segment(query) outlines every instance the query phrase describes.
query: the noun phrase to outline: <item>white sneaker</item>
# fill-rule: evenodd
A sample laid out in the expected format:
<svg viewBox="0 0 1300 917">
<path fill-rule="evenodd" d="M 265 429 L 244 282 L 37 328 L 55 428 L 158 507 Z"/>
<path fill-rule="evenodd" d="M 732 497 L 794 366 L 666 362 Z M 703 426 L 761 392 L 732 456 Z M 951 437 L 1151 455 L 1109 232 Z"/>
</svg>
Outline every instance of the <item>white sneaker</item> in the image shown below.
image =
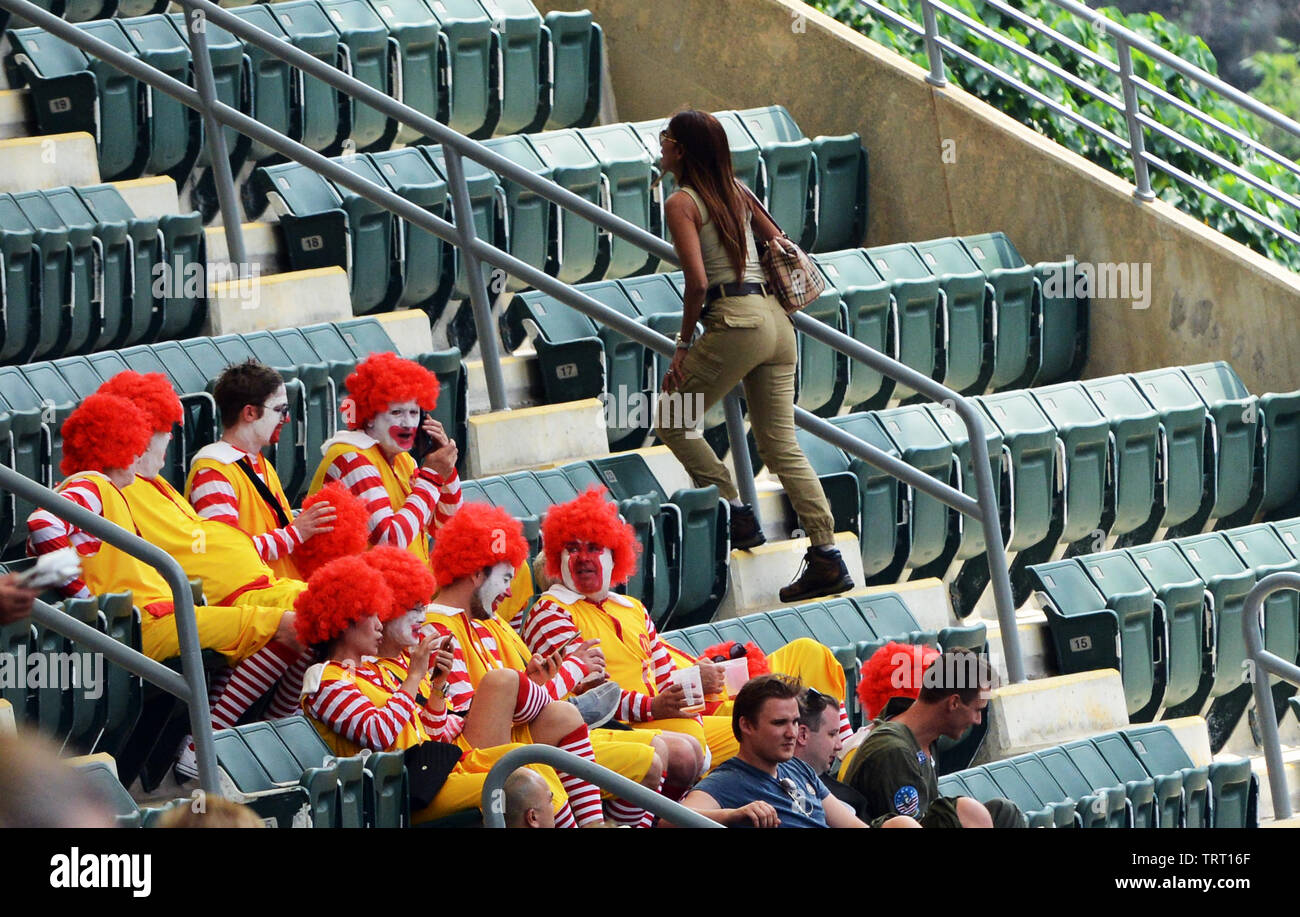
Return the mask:
<svg viewBox="0 0 1300 917">
<path fill-rule="evenodd" d="M 196 750 L 191 736 L 186 735 L 179 747 L 177 757 L 173 768 L 175 777 L 178 783 L 184 783 L 198 778 Z"/>
</svg>

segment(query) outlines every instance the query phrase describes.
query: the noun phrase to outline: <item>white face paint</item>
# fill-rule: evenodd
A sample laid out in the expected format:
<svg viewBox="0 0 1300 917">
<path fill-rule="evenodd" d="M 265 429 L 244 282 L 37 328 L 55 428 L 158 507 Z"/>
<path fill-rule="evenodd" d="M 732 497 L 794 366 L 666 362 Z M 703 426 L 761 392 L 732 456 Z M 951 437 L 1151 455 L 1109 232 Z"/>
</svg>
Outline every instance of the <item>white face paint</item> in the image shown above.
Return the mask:
<svg viewBox="0 0 1300 917">
<path fill-rule="evenodd" d="M 134 468 L 135 474 L 146 479 L 151 479 L 157 476 L 165 465 L 167 449 L 173 435 L 169 432 L 153 434 L 146 450 L 136 461 Z"/>
<path fill-rule="evenodd" d="M 425 613 L 422 607 L 417 607 L 400 616 L 389 621 L 384 626 L 384 635 L 386 639 L 391 641 L 403 649 L 416 645 L 419 641 L 419 631 L 425 621 Z"/>
<path fill-rule="evenodd" d="M 561 579 L 566 587 L 596 601 L 603 600 L 609 592 L 614 564 L 612 550 L 608 548 L 601 548 L 599 552 L 588 550 L 595 545 L 587 545 L 581 550 L 573 552 L 566 548 L 562 551 L 560 561 Z"/>
<path fill-rule="evenodd" d="M 282 426 L 287 418 L 277 409 L 288 406 L 286 387 L 282 384 L 263 402 L 262 417 L 251 423 L 252 431 L 259 448 L 263 448 L 278 441 Z"/>
<path fill-rule="evenodd" d="M 515 570 L 510 564 L 503 562 L 495 565 L 489 569 L 487 577 L 477 591 L 477 595 L 480 603 L 485 612 L 489 615 L 495 611 L 497 607 L 510 593 L 510 584 L 514 577 Z"/>
<path fill-rule="evenodd" d="M 390 404 L 388 410 L 378 414 L 364 427 L 364 432 L 374 438 L 385 452 L 392 454 L 409 450 L 414 444 L 416 433 L 420 424 L 421 411 L 415 400 Z"/>
</svg>

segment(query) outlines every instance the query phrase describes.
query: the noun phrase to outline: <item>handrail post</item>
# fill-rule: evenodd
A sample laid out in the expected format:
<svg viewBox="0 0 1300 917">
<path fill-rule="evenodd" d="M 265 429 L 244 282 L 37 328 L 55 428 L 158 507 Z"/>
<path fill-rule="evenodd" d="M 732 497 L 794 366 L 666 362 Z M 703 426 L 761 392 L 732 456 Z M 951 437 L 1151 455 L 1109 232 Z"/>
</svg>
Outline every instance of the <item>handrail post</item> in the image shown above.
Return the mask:
<svg viewBox="0 0 1300 917">
<path fill-rule="evenodd" d="M 1263 646 L 1262 627 L 1263 601 L 1272 594 L 1285 588 L 1300 591 L 1300 574 L 1282 572 L 1269 575 L 1258 581 L 1246 597 L 1242 617 L 1243 633 L 1249 667 L 1246 674 L 1251 678 L 1256 707 L 1256 715 L 1266 762 L 1275 821 L 1292 817 L 1292 809 L 1272 692 L 1267 674 L 1276 674 L 1300 685 L 1300 670 L 1291 662 L 1266 651 Z"/>
<path fill-rule="evenodd" d="M 1136 86 L 1133 81 L 1131 49 L 1127 39 L 1117 34 L 1114 38 L 1117 54 L 1124 102 L 1130 152 L 1134 168 L 1136 188 L 1135 197 L 1143 201 L 1151 201 L 1156 199 L 1151 187 L 1144 147 L 1143 132 L 1140 120 Z"/>
<path fill-rule="evenodd" d="M 938 32 L 936 12 L 930 0 L 921 0 L 924 25 L 925 41 L 930 67 L 930 71 L 926 78 L 927 82 L 937 87 L 945 87 L 947 83 L 946 75 L 941 49 L 938 43 Z"/>
<path fill-rule="evenodd" d="M 739 393 L 738 389 L 734 389 L 724 397 L 724 408 L 728 438 L 735 473 L 737 490 L 741 501 L 751 507 L 755 515 L 755 520 L 761 523 L 753 466 L 749 453 L 747 437 L 745 433 Z"/>
<path fill-rule="evenodd" d="M 504 411 L 508 408 L 494 322 L 481 267 L 482 263 L 474 249 L 473 242 L 477 238 L 470 196 L 461 153 L 453 147 L 444 145 L 443 151 L 453 198 L 456 231 L 461 239 L 461 255 L 465 261 L 471 302 L 491 411 Z"/>
<path fill-rule="evenodd" d="M 230 165 L 228 150 L 223 128 L 213 115 L 212 105 L 216 99 L 215 84 L 209 51 L 206 42 L 206 16 L 189 0 L 179 0 L 184 9 L 185 25 L 189 38 L 197 90 L 202 101 L 201 113 L 205 138 L 227 244 L 227 260 L 237 267 L 241 280 L 248 272 L 241 222 L 241 214 Z"/>
</svg>

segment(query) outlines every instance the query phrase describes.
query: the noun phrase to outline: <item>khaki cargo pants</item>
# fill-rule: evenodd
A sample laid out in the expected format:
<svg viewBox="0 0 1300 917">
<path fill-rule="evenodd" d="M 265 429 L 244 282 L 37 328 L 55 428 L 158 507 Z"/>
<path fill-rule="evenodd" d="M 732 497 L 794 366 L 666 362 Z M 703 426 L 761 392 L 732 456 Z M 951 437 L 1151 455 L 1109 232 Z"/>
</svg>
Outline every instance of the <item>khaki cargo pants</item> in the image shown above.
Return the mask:
<svg viewBox="0 0 1300 917">
<path fill-rule="evenodd" d="M 795 439 L 794 402 L 797 344 L 793 324 L 774 296 L 755 295 L 716 299 L 704 316 L 705 333 L 689 350 L 683 364 L 681 399 L 661 398 L 657 410 L 656 431 L 685 468 L 697 487 L 716 485 L 722 498 L 732 501 L 739 495 L 728 469 L 702 437 L 686 435 L 693 429 L 685 421 L 702 422 L 703 412 L 723 398 L 738 382 L 743 384 L 751 428 L 763 463 L 779 478 L 812 545 L 832 545 L 834 519 L 820 483 Z M 682 410 L 694 395 L 703 398 L 699 410 Z"/>
</svg>

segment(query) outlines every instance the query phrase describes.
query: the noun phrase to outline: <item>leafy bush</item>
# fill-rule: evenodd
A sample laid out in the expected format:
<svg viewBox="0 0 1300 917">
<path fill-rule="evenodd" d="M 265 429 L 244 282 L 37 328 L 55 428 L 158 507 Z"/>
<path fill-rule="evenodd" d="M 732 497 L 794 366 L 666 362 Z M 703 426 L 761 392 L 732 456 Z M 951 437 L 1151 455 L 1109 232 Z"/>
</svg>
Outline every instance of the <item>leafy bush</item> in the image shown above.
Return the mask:
<svg viewBox="0 0 1300 917">
<path fill-rule="evenodd" d="M 948 5 L 1114 98 L 1120 107 L 1114 108 L 1087 91 L 1075 88 L 1038 65 L 973 32 L 940 11 L 940 31 L 962 49 L 1122 139 L 1128 137 L 1119 75 L 978 0 L 946 0 Z M 978 67 L 944 53 L 949 80 L 1059 144 L 1129 181 L 1135 181 L 1127 144 L 1116 145 Z M 1294 270 L 1300 270 L 1300 250 L 1284 238 L 1201 191 L 1149 166 L 1153 192 L 1212 228 Z M 1300 178 L 1222 130 L 1140 90 L 1139 105 L 1145 115 L 1214 154 L 1295 197 L 1300 197 Z M 1213 161 L 1147 128 L 1144 137 L 1146 151 L 1239 203 L 1246 205 L 1291 231 L 1300 232 L 1300 212 L 1216 165 Z M 1244 136 L 1258 141 L 1264 133 L 1256 118 L 1233 103 L 1134 49 L 1131 56 L 1135 75 Z M 811 5 L 928 69 L 924 38 L 873 14 L 857 0 L 806 0 Z M 1157 14 L 1124 14 L 1107 7 L 1101 13 L 1211 74 L 1217 74 L 1217 60 L 1199 37 L 1187 34 Z M 1011 5 L 1114 64 L 1116 49 L 1104 30 L 1044 0 L 1010 0 Z M 883 6 L 918 24 L 923 21 L 920 0 L 878 0 Z"/>
</svg>

